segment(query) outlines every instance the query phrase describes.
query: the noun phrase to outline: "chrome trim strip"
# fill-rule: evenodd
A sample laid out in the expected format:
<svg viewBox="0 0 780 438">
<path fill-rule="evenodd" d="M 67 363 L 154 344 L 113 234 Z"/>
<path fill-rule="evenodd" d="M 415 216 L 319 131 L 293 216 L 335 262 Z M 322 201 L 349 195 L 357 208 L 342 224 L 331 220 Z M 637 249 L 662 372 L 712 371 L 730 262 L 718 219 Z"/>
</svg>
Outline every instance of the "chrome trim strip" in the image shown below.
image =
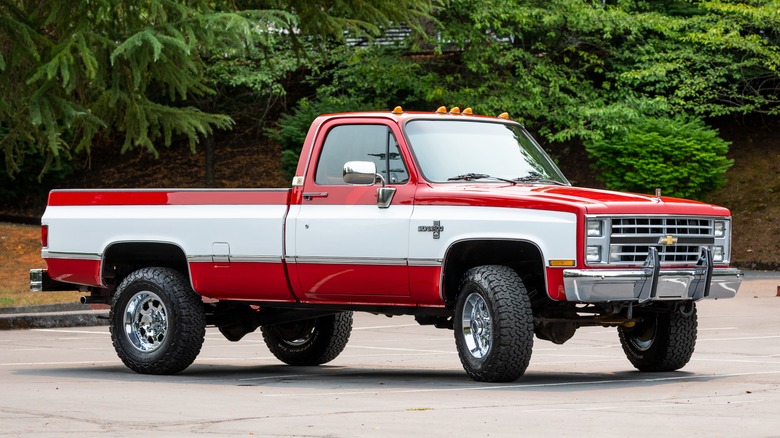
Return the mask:
<svg viewBox="0 0 780 438">
<path fill-rule="evenodd" d="M 264 256 L 242 255 L 229 255 L 229 262 L 265 263 L 280 263 L 285 259 L 281 256 Z M 214 262 L 214 257 L 226 257 L 225 255 L 195 255 L 186 257 L 188 262 Z"/>
<path fill-rule="evenodd" d="M 407 265 L 407 259 L 377 258 L 368 257 L 362 258 L 334 257 L 289 257 L 285 259 L 290 263 L 305 264 L 335 264 L 358 265 L 372 265 L 395 266 L 403 266 Z"/>
<path fill-rule="evenodd" d="M 439 267 L 443 266 L 443 259 L 431 258 L 416 258 L 408 260 L 408 266 L 425 267 Z"/>
<path fill-rule="evenodd" d="M 44 249 L 41 252 L 42 258 L 67 259 L 84 260 L 99 261 L 103 258 L 100 254 L 86 253 L 79 253 L 63 252 L 51 251 Z"/>
</svg>

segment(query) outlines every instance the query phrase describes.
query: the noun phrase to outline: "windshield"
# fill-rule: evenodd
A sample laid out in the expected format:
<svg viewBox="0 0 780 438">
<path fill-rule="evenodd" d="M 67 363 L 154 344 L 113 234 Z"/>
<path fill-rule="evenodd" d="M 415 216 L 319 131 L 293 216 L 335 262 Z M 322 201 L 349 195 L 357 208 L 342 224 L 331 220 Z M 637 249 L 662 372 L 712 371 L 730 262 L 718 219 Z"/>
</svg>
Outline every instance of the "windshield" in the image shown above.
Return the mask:
<svg viewBox="0 0 780 438">
<path fill-rule="evenodd" d="M 432 182 L 461 181 L 465 180 L 472 181 L 479 180 L 487 182 L 506 181 L 521 183 L 548 183 L 569 185 L 569 183 L 534 139 L 521 126 L 501 123 L 474 121 L 438 120 L 413 120 L 406 124 L 405 131 L 424 178 Z"/>
</svg>

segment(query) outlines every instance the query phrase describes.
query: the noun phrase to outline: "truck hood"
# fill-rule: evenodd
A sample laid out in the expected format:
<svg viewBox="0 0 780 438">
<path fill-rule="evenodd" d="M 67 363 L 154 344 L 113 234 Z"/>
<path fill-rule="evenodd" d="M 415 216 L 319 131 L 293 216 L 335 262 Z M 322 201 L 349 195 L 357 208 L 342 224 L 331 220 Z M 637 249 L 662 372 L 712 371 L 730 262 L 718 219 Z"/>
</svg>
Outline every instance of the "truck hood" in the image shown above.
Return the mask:
<svg viewBox="0 0 780 438">
<path fill-rule="evenodd" d="M 583 214 L 630 214 L 634 215 L 657 214 L 720 216 L 730 216 L 729 210 L 725 208 L 701 202 L 669 197 L 657 198 L 651 195 L 618 192 L 603 190 L 565 186 L 516 185 L 487 183 L 470 183 L 466 184 L 445 184 L 428 186 L 418 191 L 415 197 L 415 205 L 464 205 L 539 209 L 543 210 L 566 211 Z"/>
</svg>

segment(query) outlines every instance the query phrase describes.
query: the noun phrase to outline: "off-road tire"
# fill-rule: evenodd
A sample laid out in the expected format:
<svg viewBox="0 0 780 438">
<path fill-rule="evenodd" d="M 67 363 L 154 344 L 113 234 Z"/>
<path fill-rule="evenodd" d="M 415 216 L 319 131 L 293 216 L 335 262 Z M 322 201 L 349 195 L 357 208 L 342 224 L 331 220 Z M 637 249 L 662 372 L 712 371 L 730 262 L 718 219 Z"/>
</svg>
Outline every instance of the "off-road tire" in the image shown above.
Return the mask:
<svg viewBox="0 0 780 438">
<path fill-rule="evenodd" d="M 643 321 L 631 328 L 619 327 L 618 332 L 623 351 L 628 359 L 636 369 L 646 372 L 665 372 L 678 370 L 686 365 L 692 357 L 697 339 L 697 314 L 694 302 L 690 314 L 684 314 L 680 312 L 666 313 L 653 313 L 647 312 L 642 315 Z"/>
<path fill-rule="evenodd" d="M 261 327 L 263 338 L 268 348 L 275 357 L 284 363 L 295 366 L 314 366 L 324 364 L 333 360 L 343 351 L 347 344 L 351 333 L 353 320 L 352 312 L 342 312 L 337 314 L 318 317 L 305 320 Z"/>
<path fill-rule="evenodd" d="M 516 272 L 509 267 L 498 265 L 486 265 L 473 268 L 466 272 L 461 282 L 455 311 L 454 326 L 456 345 L 463 368 L 472 379 L 483 382 L 513 382 L 524 374 L 529 364 L 532 352 L 534 332 L 533 319 L 530 301 L 524 284 Z"/>
<path fill-rule="evenodd" d="M 185 276 L 180 272 L 173 269 L 160 267 L 146 267 L 133 272 L 122 281 L 114 294 L 109 317 L 112 342 L 119 357 L 128 368 L 142 374 L 176 374 L 191 365 L 199 353 L 205 338 L 205 319 L 201 297 L 194 292 Z"/>
</svg>

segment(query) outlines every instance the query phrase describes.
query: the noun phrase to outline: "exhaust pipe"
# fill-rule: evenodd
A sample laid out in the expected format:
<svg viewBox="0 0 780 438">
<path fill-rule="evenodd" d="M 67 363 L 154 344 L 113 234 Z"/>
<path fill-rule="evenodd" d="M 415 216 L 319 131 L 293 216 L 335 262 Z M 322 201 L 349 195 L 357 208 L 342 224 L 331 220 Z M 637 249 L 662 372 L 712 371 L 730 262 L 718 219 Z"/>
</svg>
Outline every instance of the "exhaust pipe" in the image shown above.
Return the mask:
<svg viewBox="0 0 780 438">
<path fill-rule="evenodd" d="M 82 296 L 80 299 L 81 304 L 110 304 L 110 297 L 106 296 Z"/>
</svg>

